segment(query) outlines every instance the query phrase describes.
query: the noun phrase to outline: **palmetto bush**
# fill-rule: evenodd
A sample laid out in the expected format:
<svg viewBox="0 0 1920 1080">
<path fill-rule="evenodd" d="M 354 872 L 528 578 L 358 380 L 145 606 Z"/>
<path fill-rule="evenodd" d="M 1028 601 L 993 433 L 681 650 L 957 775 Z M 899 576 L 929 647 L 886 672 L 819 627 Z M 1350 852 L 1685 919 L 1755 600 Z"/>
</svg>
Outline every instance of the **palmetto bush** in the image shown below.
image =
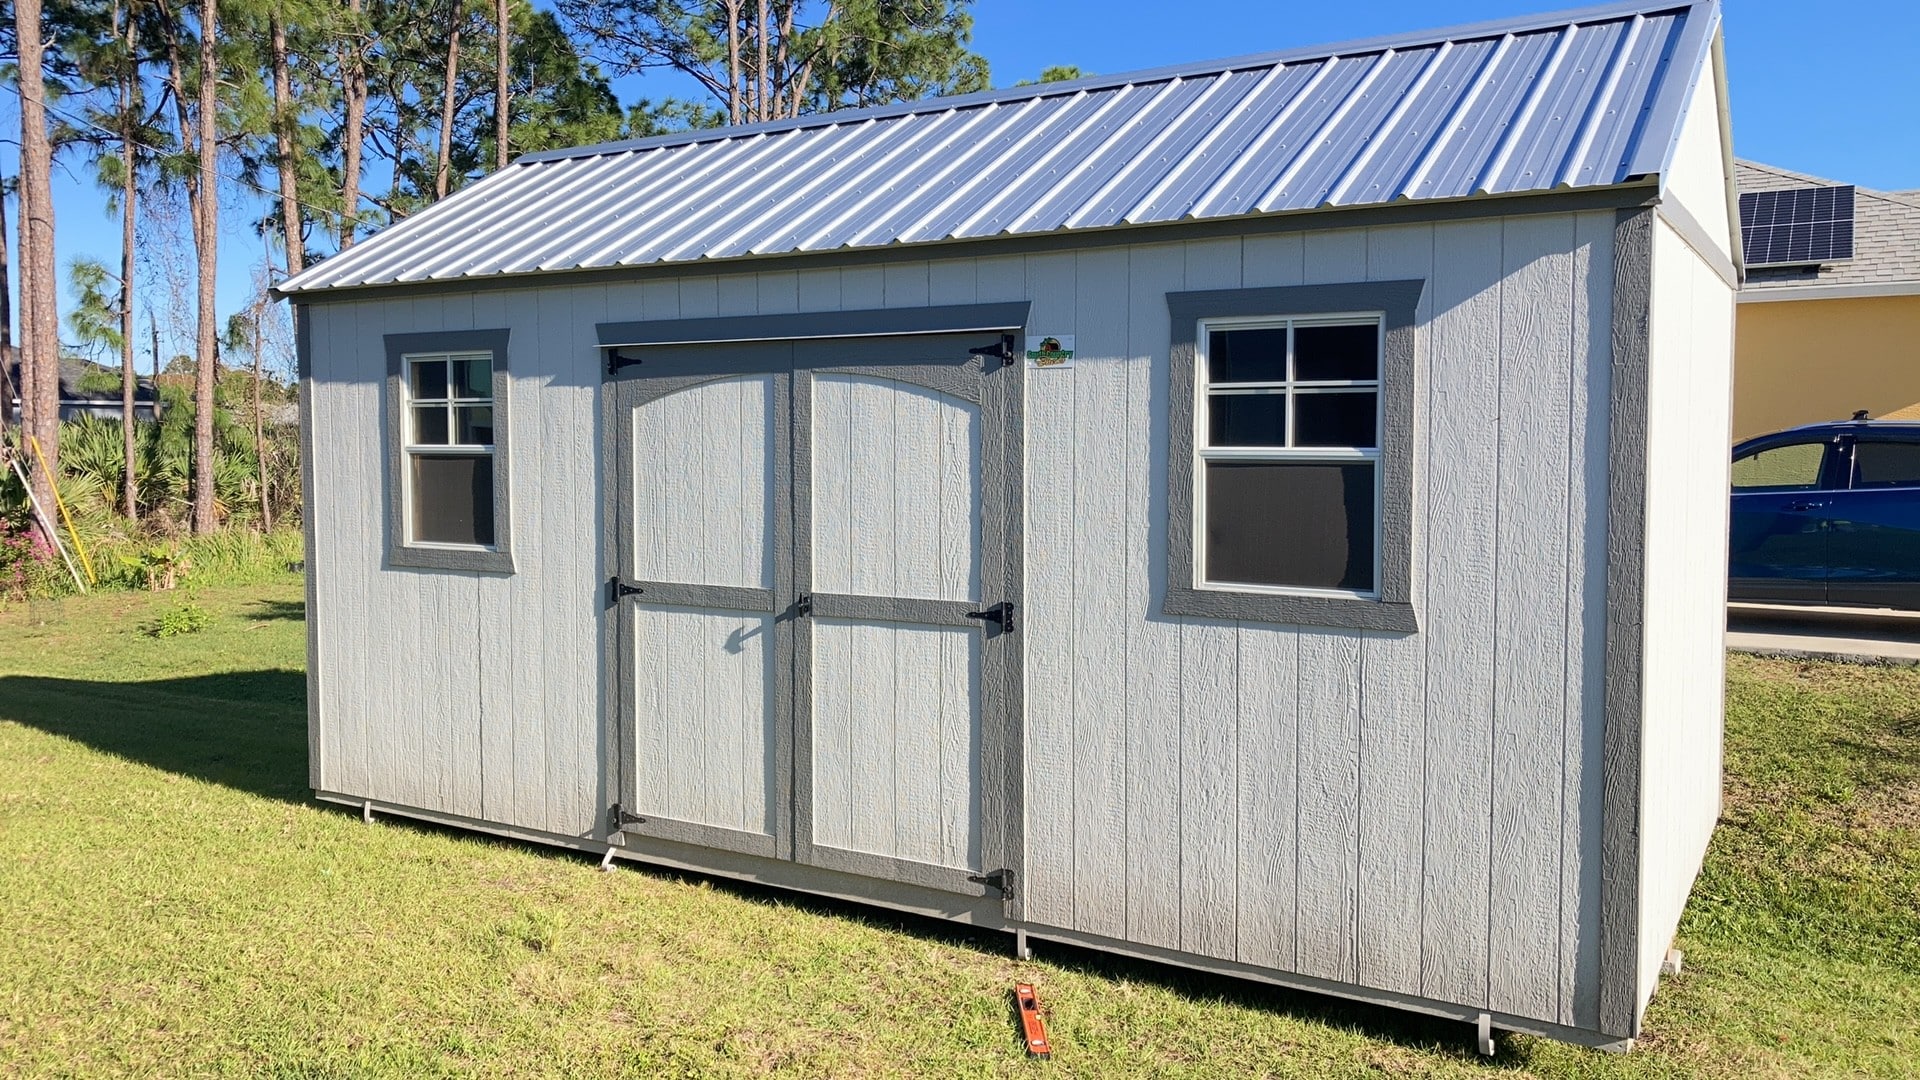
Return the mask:
<svg viewBox="0 0 1920 1080">
<path fill-rule="evenodd" d="M 61 424 L 59 492 L 87 550 L 100 585 L 138 588 L 251 580 L 263 574 L 281 573 L 301 559 L 298 433 L 269 429 L 264 448 L 274 530 L 260 532 L 260 472 L 246 405 L 237 409 L 223 392 L 215 416 L 214 478 L 217 516 L 226 528 L 210 536 L 185 537 L 191 515 L 194 409 L 190 395 L 180 387 L 162 385 L 160 420 L 138 424 L 135 431 L 137 522 L 121 515 L 124 448 L 119 420 L 86 416 Z M 72 586 L 56 555 L 15 544 L 8 551 L 6 576 L 14 596 L 62 591 Z M 11 473 L 0 477 L 0 522 L 24 538 L 30 521 L 24 492 Z M 62 540 L 70 540 L 62 523 Z"/>
</svg>

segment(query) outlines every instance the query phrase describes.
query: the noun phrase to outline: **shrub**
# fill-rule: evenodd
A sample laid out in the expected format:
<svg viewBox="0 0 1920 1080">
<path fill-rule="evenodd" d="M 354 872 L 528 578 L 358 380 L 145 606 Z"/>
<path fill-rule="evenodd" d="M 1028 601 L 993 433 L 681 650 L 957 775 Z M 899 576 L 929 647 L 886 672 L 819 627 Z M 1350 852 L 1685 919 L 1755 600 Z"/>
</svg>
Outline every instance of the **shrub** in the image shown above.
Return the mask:
<svg viewBox="0 0 1920 1080">
<path fill-rule="evenodd" d="M 195 603 L 186 603 L 170 609 L 162 613 L 144 628 L 149 636 L 161 639 L 200 632 L 211 623 L 211 615 L 208 610 Z"/>
</svg>

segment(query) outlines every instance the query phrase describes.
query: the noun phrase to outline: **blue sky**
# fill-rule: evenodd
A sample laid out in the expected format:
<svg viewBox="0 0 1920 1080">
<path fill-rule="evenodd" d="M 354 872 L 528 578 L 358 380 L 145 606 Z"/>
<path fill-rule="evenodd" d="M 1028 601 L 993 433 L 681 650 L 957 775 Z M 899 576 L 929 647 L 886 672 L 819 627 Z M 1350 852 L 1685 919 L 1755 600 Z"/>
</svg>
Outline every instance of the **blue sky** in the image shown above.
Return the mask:
<svg viewBox="0 0 1920 1080">
<path fill-rule="evenodd" d="M 1855 0 L 1812 4 L 1799 0 L 1724 0 L 1733 127 L 1737 154 L 1821 176 L 1881 189 L 1920 189 L 1920 11 L 1914 0 Z M 1547 0 L 1354 0 L 1332 4 L 1279 3 L 1274 0 L 1183 0 L 1173 5 L 1145 0 L 979 0 L 975 8 L 975 48 L 991 62 L 995 86 L 1033 78 L 1047 65 L 1074 64 L 1089 72 L 1109 73 L 1522 15 L 1567 6 Z M 118 260 L 118 220 L 106 211 L 102 197 L 76 163 L 55 171 L 56 223 L 62 272 L 75 256 L 91 255 L 113 266 Z M 264 206 L 230 189 L 226 192 L 218 295 L 223 316 L 248 302 L 261 245 L 250 226 Z M 621 80 L 616 87 L 624 101 L 689 93 L 684 80 L 650 75 Z M 17 105 L 0 99 L 0 129 L 17 129 Z M 0 166 L 10 177 L 18 170 L 11 138 L 0 149 Z"/>
</svg>

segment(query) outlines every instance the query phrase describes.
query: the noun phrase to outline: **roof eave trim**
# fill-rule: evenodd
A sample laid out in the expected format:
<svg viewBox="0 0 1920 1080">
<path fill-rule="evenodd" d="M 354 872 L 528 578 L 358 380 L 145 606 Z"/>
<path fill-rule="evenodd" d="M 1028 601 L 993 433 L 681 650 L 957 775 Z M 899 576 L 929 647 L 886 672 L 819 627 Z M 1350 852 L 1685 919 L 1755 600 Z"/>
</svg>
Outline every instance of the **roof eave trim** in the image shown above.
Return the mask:
<svg viewBox="0 0 1920 1080">
<path fill-rule="evenodd" d="M 1200 232 L 1209 235 L 1290 231 L 1645 206 L 1657 203 L 1656 177 L 1633 176 L 1618 184 L 1463 196 L 1443 199 L 1397 199 L 1386 202 L 1197 219 L 1135 223 L 980 237 L 967 237 L 875 246 L 777 252 L 671 262 L 561 268 L 469 276 L 352 283 L 296 288 L 291 280 L 275 290 L 277 296 L 300 304 L 419 289 L 476 289 L 535 288 L 576 279 L 695 275 L 736 272 L 744 267 L 803 264 L 814 259 L 818 265 L 851 259 L 867 262 L 943 258 L 956 249 L 1010 245 L 1057 245 L 1171 242 Z"/>
</svg>

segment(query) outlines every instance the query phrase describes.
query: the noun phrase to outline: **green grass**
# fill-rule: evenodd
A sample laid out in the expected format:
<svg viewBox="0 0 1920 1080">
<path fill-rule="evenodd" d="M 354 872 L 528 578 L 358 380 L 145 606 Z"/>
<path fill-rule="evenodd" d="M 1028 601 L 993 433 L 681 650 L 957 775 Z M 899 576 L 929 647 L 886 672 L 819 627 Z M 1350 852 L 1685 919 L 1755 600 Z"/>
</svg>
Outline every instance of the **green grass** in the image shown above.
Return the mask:
<svg viewBox="0 0 1920 1080">
<path fill-rule="evenodd" d="M 1735 658 L 1731 669 L 1727 811 L 1681 933 L 1688 972 L 1662 984 L 1642 1048 L 1623 1058 L 1512 1036 L 1492 1063 L 1476 1059 L 1465 1027 L 1043 945 L 1039 960 L 1015 963 L 997 937 L 754 889 L 631 869 L 602 876 L 590 858 L 393 821 L 367 829 L 353 813 L 312 803 L 306 784 L 300 583 L 288 575 L 264 584 L 172 595 L 104 594 L 0 610 L 0 1075 L 436 1076 L 989 1075 L 1692 1077 L 1911 1076 L 1920 1048 L 1920 672 Z M 1006 995 L 1016 978 L 1038 982 L 1058 1051 L 1050 1065 L 1026 1061 L 1015 1044 Z M 156 639 L 141 628 L 183 602 L 203 606 L 211 622 L 199 633 Z"/>
</svg>

